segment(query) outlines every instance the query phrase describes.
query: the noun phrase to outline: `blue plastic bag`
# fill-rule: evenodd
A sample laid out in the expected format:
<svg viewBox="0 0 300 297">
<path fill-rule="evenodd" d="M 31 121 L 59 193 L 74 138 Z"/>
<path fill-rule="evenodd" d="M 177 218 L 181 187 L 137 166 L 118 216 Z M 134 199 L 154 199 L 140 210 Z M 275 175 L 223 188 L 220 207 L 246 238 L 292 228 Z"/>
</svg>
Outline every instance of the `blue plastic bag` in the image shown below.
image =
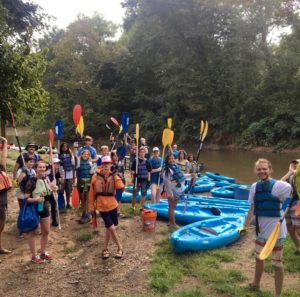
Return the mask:
<svg viewBox="0 0 300 297">
<path fill-rule="evenodd" d="M 23 233 L 27 233 L 32 231 L 36 229 L 38 227 L 39 223 L 39 217 L 37 209 L 37 203 L 27 203 L 26 199 L 23 199 L 22 204 L 18 218 L 17 222 L 17 226 Z"/>
</svg>

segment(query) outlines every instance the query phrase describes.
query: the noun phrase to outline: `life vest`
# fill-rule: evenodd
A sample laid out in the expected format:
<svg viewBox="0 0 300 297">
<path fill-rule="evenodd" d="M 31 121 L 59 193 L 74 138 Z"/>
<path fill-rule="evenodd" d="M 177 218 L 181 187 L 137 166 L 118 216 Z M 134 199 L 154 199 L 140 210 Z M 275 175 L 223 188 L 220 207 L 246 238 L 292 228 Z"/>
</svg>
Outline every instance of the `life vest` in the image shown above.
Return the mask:
<svg viewBox="0 0 300 297">
<path fill-rule="evenodd" d="M 90 173 L 92 167 L 90 162 L 88 161 L 90 160 L 85 160 L 81 159 L 79 163 L 79 167 L 77 169 L 77 178 L 80 179 L 86 179 L 90 178 L 91 174 Z"/>
<path fill-rule="evenodd" d="M 41 158 L 39 154 L 34 153 L 33 157 L 34 161 L 34 165 L 36 168 L 37 164 L 37 163 Z M 23 157 L 24 160 L 29 157 L 31 156 L 27 153 L 25 153 L 24 152 Z M 26 165 L 25 164 L 24 165 L 22 160 L 22 166 Z"/>
<path fill-rule="evenodd" d="M 107 178 L 102 174 L 97 172 L 96 175 L 96 180 L 94 183 L 94 189 L 96 196 L 114 196 L 115 192 L 115 182 L 113 174 L 111 172 Z"/>
<path fill-rule="evenodd" d="M 33 170 L 30 170 L 30 172 L 27 171 L 29 170 L 23 169 L 23 171 L 25 174 L 25 175 L 21 181 L 19 185 L 20 189 L 24 194 L 26 186 L 26 185 L 29 180 L 33 177 L 35 176 L 35 174 Z"/>
<path fill-rule="evenodd" d="M 272 189 L 276 181 L 276 180 L 272 179 L 265 182 L 258 181 L 256 185 L 256 190 L 254 198 L 254 213 L 258 218 L 258 216 L 273 217 L 280 217 L 281 215 L 280 211 L 281 209 L 281 203 L 280 199 L 272 194 Z"/>
<path fill-rule="evenodd" d="M 5 192 L 11 189 L 12 187 L 12 183 L 9 177 L 6 173 L 5 171 L 1 171 L 0 169 L 0 193 Z"/>
<path fill-rule="evenodd" d="M 170 165 L 169 166 L 169 167 L 172 171 L 173 172 L 170 177 L 171 181 L 177 181 L 175 182 L 180 183 L 184 182 L 185 178 L 183 173 L 179 166 L 176 164 L 172 164 Z"/>
<path fill-rule="evenodd" d="M 151 158 L 150 160 L 151 168 L 153 169 L 157 169 L 161 166 L 162 160 L 159 156 L 158 158 Z"/>
<path fill-rule="evenodd" d="M 67 153 L 61 153 L 59 156 L 60 161 L 61 159 L 61 164 L 63 168 L 66 171 L 64 172 L 68 171 L 72 171 L 73 169 L 72 159 L 72 155 Z"/>
<path fill-rule="evenodd" d="M 143 179 L 147 179 L 148 177 L 147 161 L 146 159 L 144 160 L 138 159 L 138 178 Z"/>
</svg>

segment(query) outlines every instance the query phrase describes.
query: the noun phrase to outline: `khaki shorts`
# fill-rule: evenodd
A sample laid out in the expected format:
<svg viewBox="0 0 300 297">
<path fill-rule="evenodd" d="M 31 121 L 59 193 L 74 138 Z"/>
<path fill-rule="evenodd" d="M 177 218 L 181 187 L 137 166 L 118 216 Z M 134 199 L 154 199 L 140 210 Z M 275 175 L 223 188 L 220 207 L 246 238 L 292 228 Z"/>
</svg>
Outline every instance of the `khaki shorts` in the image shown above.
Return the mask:
<svg viewBox="0 0 300 297">
<path fill-rule="evenodd" d="M 5 205 L 0 205 L 0 220 L 1 222 L 5 222 L 6 218 L 7 206 Z"/>
<path fill-rule="evenodd" d="M 295 204 L 290 208 L 285 217 L 287 226 L 289 229 L 289 227 L 300 228 L 300 216 L 296 216 L 295 213 L 296 207 L 297 205 Z"/>
<path fill-rule="evenodd" d="M 278 239 L 273 250 L 271 254 L 272 256 L 272 265 L 276 267 L 283 267 L 283 247 L 284 239 Z M 255 241 L 255 246 L 256 258 L 258 258 L 267 240 L 263 238 L 259 238 L 258 236 Z"/>
</svg>

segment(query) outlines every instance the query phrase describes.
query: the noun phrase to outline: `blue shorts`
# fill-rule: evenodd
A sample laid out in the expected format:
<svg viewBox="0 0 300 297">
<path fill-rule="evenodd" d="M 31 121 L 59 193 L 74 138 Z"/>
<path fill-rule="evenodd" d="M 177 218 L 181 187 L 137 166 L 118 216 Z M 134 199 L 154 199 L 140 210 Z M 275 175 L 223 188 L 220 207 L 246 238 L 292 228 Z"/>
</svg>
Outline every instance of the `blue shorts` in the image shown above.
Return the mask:
<svg viewBox="0 0 300 297">
<path fill-rule="evenodd" d="M 112 225 L 117 226 L 118 224 L 118 217 L 117 208 L 114 209 L 108 212 L 100 212 L 100 214 L 105 224 L 106 229 L 107 228 L 110 228 Z"/>
</svg>

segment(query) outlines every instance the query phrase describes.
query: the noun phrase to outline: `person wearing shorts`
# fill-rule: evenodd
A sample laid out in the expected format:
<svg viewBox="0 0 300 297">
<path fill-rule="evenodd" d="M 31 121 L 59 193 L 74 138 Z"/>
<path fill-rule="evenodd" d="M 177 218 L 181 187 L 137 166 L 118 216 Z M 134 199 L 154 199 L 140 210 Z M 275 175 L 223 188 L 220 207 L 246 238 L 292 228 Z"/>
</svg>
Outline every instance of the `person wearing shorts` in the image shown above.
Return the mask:
<svg viewBox="0 0 300 297">
<path fill-rule="evenodd" d="M 286 222 L 288 231 L 294 243 L 296 248 L 295 255 L 300 255 L 300 216 L 296 216 L 295 213 L 296 207 L 299 200 L 299 198 L 296 189 L 294 185 L 294 175 L 296 172 L 297 167 L 300 162 L 300 159 L 295 159 L 297 160 L 294 160 L 290 163 L 288 172 L 281 178 L 281 180 L 286 181 L 291 184 L 293 190 L 292 191 L 292 195 L 293 199 L 291 203 L 291 205 L 286 215 Z"/>
<path fill-rule="evenodd" d="M 164 184 L 168 197 L 169 209 L 168 207 L 169 225 L 170 228 L 179 228 L 175 221 L 175 208 L 177 204 L 184 194 L 184 190 L 185 188 L 184 184 L 185 182 L 185 178 L 183 173 L 178 165 L 177 165 L 173 154 L 169 154 L 165 160 L 165 164 L 163 174 L 163 180 Z"/>
<path fill-rule="evenodd" d="M 138 161 L 138 165 L 136 168 L 136 158 L 133 162 L 131 168 L 132 179 L 134 184 L 135 184 L 136 183 L 136 186 L 134 189 L 132 197 L 132 208 L 135 208 L 136 201 L 136 197 L 140 189 L 141 193 L 140 206 L 140 210 L 142 210 L 146 199 L 147 190 L 150 179 L 151 166 L 149 162 L 150 161 L 145 158 L 146 153 L 145 148 L 141 147 L 139 150 Z M 137 179 L 137 183 L 136 182 L 136 178 Z M 136 171 L 137 168 L 137 173 Z"/>
<path fill-rule="evenodd" d="M 48 238 L 50 231 L 50 215 L 49 206 L 50 208 L 49 197 L 51 196 L 52 192 L 57 191 L 57 186 L 49 183 L 46 179 L 46 165 L 44 161 L 40 160 L 37 164 L 37 170 L 36 168 L 37 177 L 29 180 L 26 185 L 25 190 L 25 198 L 27 201 L 27 203 L 36 203 L 43 202 L 43 208 L 41 212 L 39 212 L 41 233 L 40 248 L 40 254 L 37 256 L 35 242 L 37 234 L 36 235 L 36 230 L 29 232 L 28 242 L 31 253 L 31 261 L 38 264 L 43 263 L 46 261 L 51 261 L 52 257 L 46 252 L 46 248 L 48 243 Z"/>
<path fill-rule="evenodd" d="M 110 253 L 108 249 L 108 246 L 111 236 L 115 242 L 117 246 L 117 251 L 114 257 L 120 259 L 123 255 L 123 248 L 117 233 L 116 227 L 118 224 L 118 203 L 115 198 L 115 194 L 116 190 L 125 188 L 121 178 L 117 175 L 113 175 L 110 169 L 112 164 L 112 159 L 108 156 L 102 157 L 102 164 L 100 168 L 98 168 L 96 172 L 93 176 L 91 181 L 91 185 L 89 193 L 89 210 L 95 217 L 98 210 L 104 222 L 106 230 L 104 242 L 104 246 L 102 254 L 102 259 L 107 259 L 110 257 Z"/>
<path fill-rule="evenodd" d="M 160 151 L 158 147 L 154 147 L 153 150 L 153 154 L 149 161 L 151 166 L 150 188 L 151 190 L 151 202 L 154 203 L 159 203 L 160 201 L 160 185 L 162 181 L 160 173 L 162 168 L 162 159 L 159 155 Z"/>
<path fill-rule="evenodd" d="M 283 214 L 282 208 L 282 204 L 285 199 L 291 195 L 291 187 L 287 182 L 275 180 L 271 178 L 272 166 L 268 160 L 264 159 L 258 159 L 255 164 L 255 171 L 259 179 L 260 180 L 252 185 L 249 194 L 250 209 L 245 222 L 245 229 L 247 230 L 255 214 L 256 224 L 256 239 L 255 243 L 256 257 L 256 261 L 255 272 L 253 282 L 249 285 L 251 289 L 259 290 L 261 278 L 264 270 L 264 261 L 259 259 L 259 256 L 269 237 Z M 283 244 L 287 234 L 287 229 L 285 220 L 282 221 L 279 237 L 272 252 L 272 263 L 275 273 L 275 297 L 280 297 L 281 295 L 283 280 Z"/>
</svg>

